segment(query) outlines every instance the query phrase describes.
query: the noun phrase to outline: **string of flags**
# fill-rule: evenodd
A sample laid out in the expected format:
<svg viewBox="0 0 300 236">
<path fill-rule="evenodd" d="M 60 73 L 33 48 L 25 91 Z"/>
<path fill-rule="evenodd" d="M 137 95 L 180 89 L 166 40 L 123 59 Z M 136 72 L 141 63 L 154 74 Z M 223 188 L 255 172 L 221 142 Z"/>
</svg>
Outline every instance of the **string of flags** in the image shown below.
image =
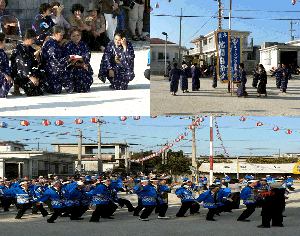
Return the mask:
<svg viewBox="0 0 300 236">
<path fill-rule="evenodd" d="M 130 160 L 128 161 L 133 162 L 142 162 L 153 158 L 158 156 L 163 152 L 166 150 L 171 149 L 169 148 L 173 147 L 173 143 L 171 143 L 165 146 L 160 150 L 146 157 L 138 159 Z M 200 123 L 204 121 L 204 118 L 202 117 L 198 117 L 194 123 L 195 124 L 188 127 L 188 128 L 192 130 L 195 129 L 196 126 L 200 125 Z M 173 140 L 173 141 L 177 143 L 184 139 L 188 134 L 187 132 L 183 132 L 183 133 Z M 158 116 L 151 116 L 151 118 L 155 118 Z"/>
<path fill-rule="evenodd" d="M 164 0 L 160 0 L 160 1 L 154 4 L 154 6 L 157 10 L 160 6 L 159 5 L 159 2 L 162 2 Z M 153 11 L 153 7 L 151 5 L 150 7 L 150 11 L 152 12 Z M 172 0 L 166 0 L 170 3 L 171 3 Z"/>
<path fill-rule="evenodd" d="M 225 147 L 222 139 L 220 133 L 216 118 L 214 118 L 215 122 L 215 126 L 217 134 L 218 139 L 221 141 L 221 145 L 225 156 L 227 157 L 225 158 L 229 158 L 229 156 Z"/>
<path fill-rule="evenodd" d="M 277 131 L 281 129 L 284 130 L 286 129 L 285 133 L 287 134 L 291 134 L 292 132 L 292 130 L 284 128 L 285 127 L 274 126 L 276 127 L 271 128 L 274 130 L 272 131 Z M 249 118 L 248 119 L 252 120 L 258 123 L 256 123 L 256 126 L 260 126 L 259 127 L 264 125 L 264 124 L 266 125 L 273 126 L 272 124 L 264 123 L 263 125 L 263 123 L 252 118 L 247 117 Z M 246 119 L 245 117 L 241 117 L 239 120 L 243 122 L 247 120 Z M 296 130 L 295 132 L 297 132 Z"/>
</svg>

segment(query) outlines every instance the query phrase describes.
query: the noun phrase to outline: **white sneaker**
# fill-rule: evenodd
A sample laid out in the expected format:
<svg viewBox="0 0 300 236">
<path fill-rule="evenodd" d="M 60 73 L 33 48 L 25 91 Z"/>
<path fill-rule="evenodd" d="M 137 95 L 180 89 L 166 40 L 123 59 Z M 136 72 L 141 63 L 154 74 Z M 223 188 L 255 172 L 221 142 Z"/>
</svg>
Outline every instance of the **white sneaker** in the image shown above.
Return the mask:
<svg viewBox="0 0 300 236">
<path fill-rule="evenodd" d="M 139 219 L 139 220 L 144 221 L 149 221 L 149 219 L 147 218 L 144 219 L 140 218 Z"/>
<path fill-rule="evenodd" d="M 162 217 L 158 216 L 158 219 L 170 219 L 170 217 L 166 216 Z"/>
</svg>

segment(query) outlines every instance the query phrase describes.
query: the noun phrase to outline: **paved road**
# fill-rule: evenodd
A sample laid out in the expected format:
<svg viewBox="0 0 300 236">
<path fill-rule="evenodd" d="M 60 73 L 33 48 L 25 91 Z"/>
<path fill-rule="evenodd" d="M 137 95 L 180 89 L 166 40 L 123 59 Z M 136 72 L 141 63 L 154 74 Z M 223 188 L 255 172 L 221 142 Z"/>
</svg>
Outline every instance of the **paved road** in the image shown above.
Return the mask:
<svg viewBox="0 0 300 236">
<path fill-rule="evenodd" d="M 63 89 L 62 94 L 56 95 L 48 95 L 36 97 L 27 97 L 24 95 L 20 97 L 16 97 L 9 95 L 7 99 L 0 99 L 0 115 L 5 116 L 27 116 L 48 115 L 53 116 L 58 115 L 62 116 L 69 115 L 95 115 L 118 116 L 122 115 L 127 116 L 137 115 L 140 116 L 150 116 L 150 82 L 144 76 L 144 72 L 147 67 L 149 47 L 142 47 L 138 43 L 135 48 L 135 73 L 136 77 L 129 85 L 128 90 L 118 91 L 111 90 L 107 81 L 104 85 L 98 78 L 100 63 L 103 53 L 92 53 L 91 64 L 94 71 L 94 82 L 89 93 L 78 93 L 69 94 Z"/>
<path fill-rule="evenodd" d="M 47 224 L 46 219 L 39 215 L 30 215 L 28 210 L 23 219 L 19 220 L 14 219 L 16 212 L 15 207 L 9 212 L 0 212 L 0 235 L 20 236 L 21 235 L 27 236 L 40 235 L 90 235 L 113 236 L 152 235 L 150 236 L 199 235 L 244 235 L 248 236 L 259 235 L 298 235 L 300 228 L 299 220 L 300 216 L 299 208 L 300 204 L 300 187 L 296 185 L 296 191 L 290 193 L 290 197 L 287 202 L 284 221 L 285 228 L 274 227 L 267 229 L 260 229 L 255 226 L 262 224 L 260 215 L 261 209 L 257 209 L 249 218 L 252 222 L 237 222 L 236 220 L 241 213 L 246 208 L 242 203 L 240 209 L 234 210 L 233 213 L 223 213 L 219 216 L 214 217 L 219 221 L 213 222 L 209 222 L 205 220 L 207 211 L 201 204 L 200 213 L 192 216 L 186 213 L 188 217 L 184 218 L 176 218 L 175 216 L 180 206 L 180 202 L 174 193 L 169 194 L 169 208 L 167 214 L 173 218 L 166 220 L 161 220 L 157 219 L 157 215 L 153 213 L 149 216 L 150 221 L 146 222 L 139 221 L 138 218 L 133 216 L 124 209 L 117 209 L 113 220 L 101 219 L 99 223 L 94 223 L 88 222 L 92 212 L 90 209 L 84 216 L 85 220 L 79 221 L 72 221 L 68 218 L 58 218 L 55 224 Z M 137 206 L 137 197 L 134 195 L 127 195 L 122 193 L 118 196 L 124 197 L 132 201 L 133 205 Z"/>
<path fill-rule="evenodd" d="M 189 78 L 189 89 L 190 93 L 182 93 L 180 89 L 176 96 L 171 96 L 169 90 L 169 81 L 162 76 L 151 76 L 151 115 L 203 115 L 207 116 L 211 115 L 234 116 L 241 116 L 245 115 L 252 116 L 276 116 L 299 115 L 300 103 L 300 80 L 299 76 L 292 76 L 295 78 L 289 81 L 287 92 L 286 94 L 280 92 L 275 85 L 275 77 L 268 77 L 268 82 L 267 87 L 268 97 L 264 97 L 256 98 L 257 92 L 252 86 L 252 77 L 248 76 L 248 81 L 246 86 L 249 96 L 246 98 L 239 98 L 235 95 L 231 96 L 231 94 L 227 92 L 227 84 L 218 83 L 218 87 L 216 89 L 212 88 L 212 82 L 211 78 L 201 78 L 201 86 L 200 91 L 196 91 L 192 92 L 191 78 Z"/>
</svg>

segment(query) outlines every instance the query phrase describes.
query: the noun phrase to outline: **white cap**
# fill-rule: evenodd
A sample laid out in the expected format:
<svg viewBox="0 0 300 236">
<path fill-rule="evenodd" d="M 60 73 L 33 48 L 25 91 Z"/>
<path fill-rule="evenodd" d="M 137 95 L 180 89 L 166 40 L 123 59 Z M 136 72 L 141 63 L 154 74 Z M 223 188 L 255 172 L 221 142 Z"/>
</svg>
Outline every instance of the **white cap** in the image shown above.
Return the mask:
<svg viewBox="0 0 300 236">
<path fill-rule="evenodd" d="M 26 181 L 22 181 L 24 182 L 20 182 L 20 185 L 26 184 L 28 182 Z"/>
<path fill-rule="evenodd" d="M 259 182 L 259 180 L 249 180 L 248 183 Z"/>
<path fill-rule="evenodd" d="M 266 175 L 268 177 L 271 175 Z"/>
<path fill-rule="evenodd" d="M 85 184 L 81 181 L 78 181 L 77 184 L 79 186 L 81 186 Z"/>
<path fill-rule="evenodd" d="M 141 182 L 151 181 L 149 179 L 142 179 Z"/>
</svg>

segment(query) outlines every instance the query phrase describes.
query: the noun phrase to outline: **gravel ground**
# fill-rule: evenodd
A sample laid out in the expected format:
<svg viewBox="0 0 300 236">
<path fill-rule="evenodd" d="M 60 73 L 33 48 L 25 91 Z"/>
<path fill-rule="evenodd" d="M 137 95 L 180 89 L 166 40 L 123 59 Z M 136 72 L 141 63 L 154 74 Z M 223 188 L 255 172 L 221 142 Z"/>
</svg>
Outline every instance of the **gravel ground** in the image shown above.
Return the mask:
<svg viewBox="0 0 300 236">
<path fill-rule="evenodd" d="M 275 81 L 275 77 L 268 76 L 268 81 L 267 88 L 268 96 L 256 97 L 257 93 L 256 89 L 252 87 L 252 76 L 248 76 L 248 81 L 246 85 L 246 88 L 249 95 L 247 98 L 238 98 L 235 94 L 227 93 L 227 84 L 225 84 L 218 82 L 218 86 L 216 89 L 212 88 L 212 78 L 201 78 L 200 81 L 201 86 L 200 91 L 191 91 L 192 89 L 191 78 L 189 78 L 189 89 L 190 93 L 184 93 L 179 89 L 177 96 L 171 96 L 169 90 L 170 89 L 168 80 L 162 76 L 151 76 L 151 115 L 203 115 L 208 116 L 212 115 L 233 116 L 241 116 L 245 115 L 252 116 L 290 116 L 299 115 L 300 99 L 300 80 L 299 76 L 294 76 L 289 82 L 286 94 L 282 93 L 276 88 Z"/>
<path fill-rule="evenodd" d="M 88 222 L 92 213 L 92 209 L 86 212 L 82 221 L 72 221 L 68 218 L 58 218 L 55 224 L 47 224 L 46 219 L 39 215 L 31 215 L 28 210 L 21 220 L 14 219 L 16 212 L 15 207 L 11 207 L 10 212 L 0 212 L 0 223 L 1 231 L 0 235 L 22 235 L 26 236 L 39 235 L 88 235 L 115 236 L 124 235 L 128 236 L 137 235 L 158 235 L 156 236 L 168 235 L 172 236 L 177 235 L 200 235 L 204 233 L 207 235 L 260 235 L 297 235 L 300 229 L 299 221 L 300 215 L 299 209 L 300 203 L 300 186 L 295 186 L 296 191 L 290 193 L 287 202 L 284 221 L 284 228 L 272 227 L 268 229 L 260 229 L 255 226 L 262 224 L 260 215 L 261 209 L 257 209 L 249 218 L 251 222 L 237 222 L 236 220 L 245 208 L 245 205 L 241 204 L 240 209 L 233 210 L 233 213 L 221 213 L 221 216 L 215 216 L 216 222 L 209 222 L 205 220 L 207 210 L 201 205 L 200 214 L 190 215 L 186 212 L 187 218 L 176 218 L 175 215 L 179 209 L 180 205 L 180 201 L 173 192 L 169 194 L 169 208 L 166 214 L 172 218 L 164 221 L 157 219 L 157 215 L 153 213 L 149 216 L 150 221 L 140 221 L 125 209 L 119 208 L 115 213 L 114 220 L 104 219 L 100 219 L 100 223 L 94 223 Z M 136 195 L 128 195 L 121 193 L 117 196 L 129 199 L 135 207 L 137 204 L 137 199 Z"/>
<path fill-rule="evenodd" d="M 56 95 L 49 94 L 37 97 L 26 97 L 24 94 L 20 97 L 15 97 L 10 94 L 7 99 L 0 99 L 0 115 L 5 116 L 27 116 L 48 115 L 52 116 L 57 115 L 63 116 L 68 115 L 95 115 L 118 116 L 122 115 L 129 116 L 133 115 L 144 116 L 150 116 L 150 82 L 144 76 L 144 72 L 147 68 L 149 47 L 145 47 L 140 43 L 135 46 L 135 74 L 136 76 L 134 80 L 129 83 L 128 90 L 124 90 L 114 91 L 109 88 L 110 83 L 108 81 L 104 84 L 98 79 L 98 75 L 101 59 L 104 53 L 92 53 L 91 64 L 94 71 L 94 82 L 89 93 L 77 93 L 69 94 L 63 89 L 63 93 Z"/>
</svg>

